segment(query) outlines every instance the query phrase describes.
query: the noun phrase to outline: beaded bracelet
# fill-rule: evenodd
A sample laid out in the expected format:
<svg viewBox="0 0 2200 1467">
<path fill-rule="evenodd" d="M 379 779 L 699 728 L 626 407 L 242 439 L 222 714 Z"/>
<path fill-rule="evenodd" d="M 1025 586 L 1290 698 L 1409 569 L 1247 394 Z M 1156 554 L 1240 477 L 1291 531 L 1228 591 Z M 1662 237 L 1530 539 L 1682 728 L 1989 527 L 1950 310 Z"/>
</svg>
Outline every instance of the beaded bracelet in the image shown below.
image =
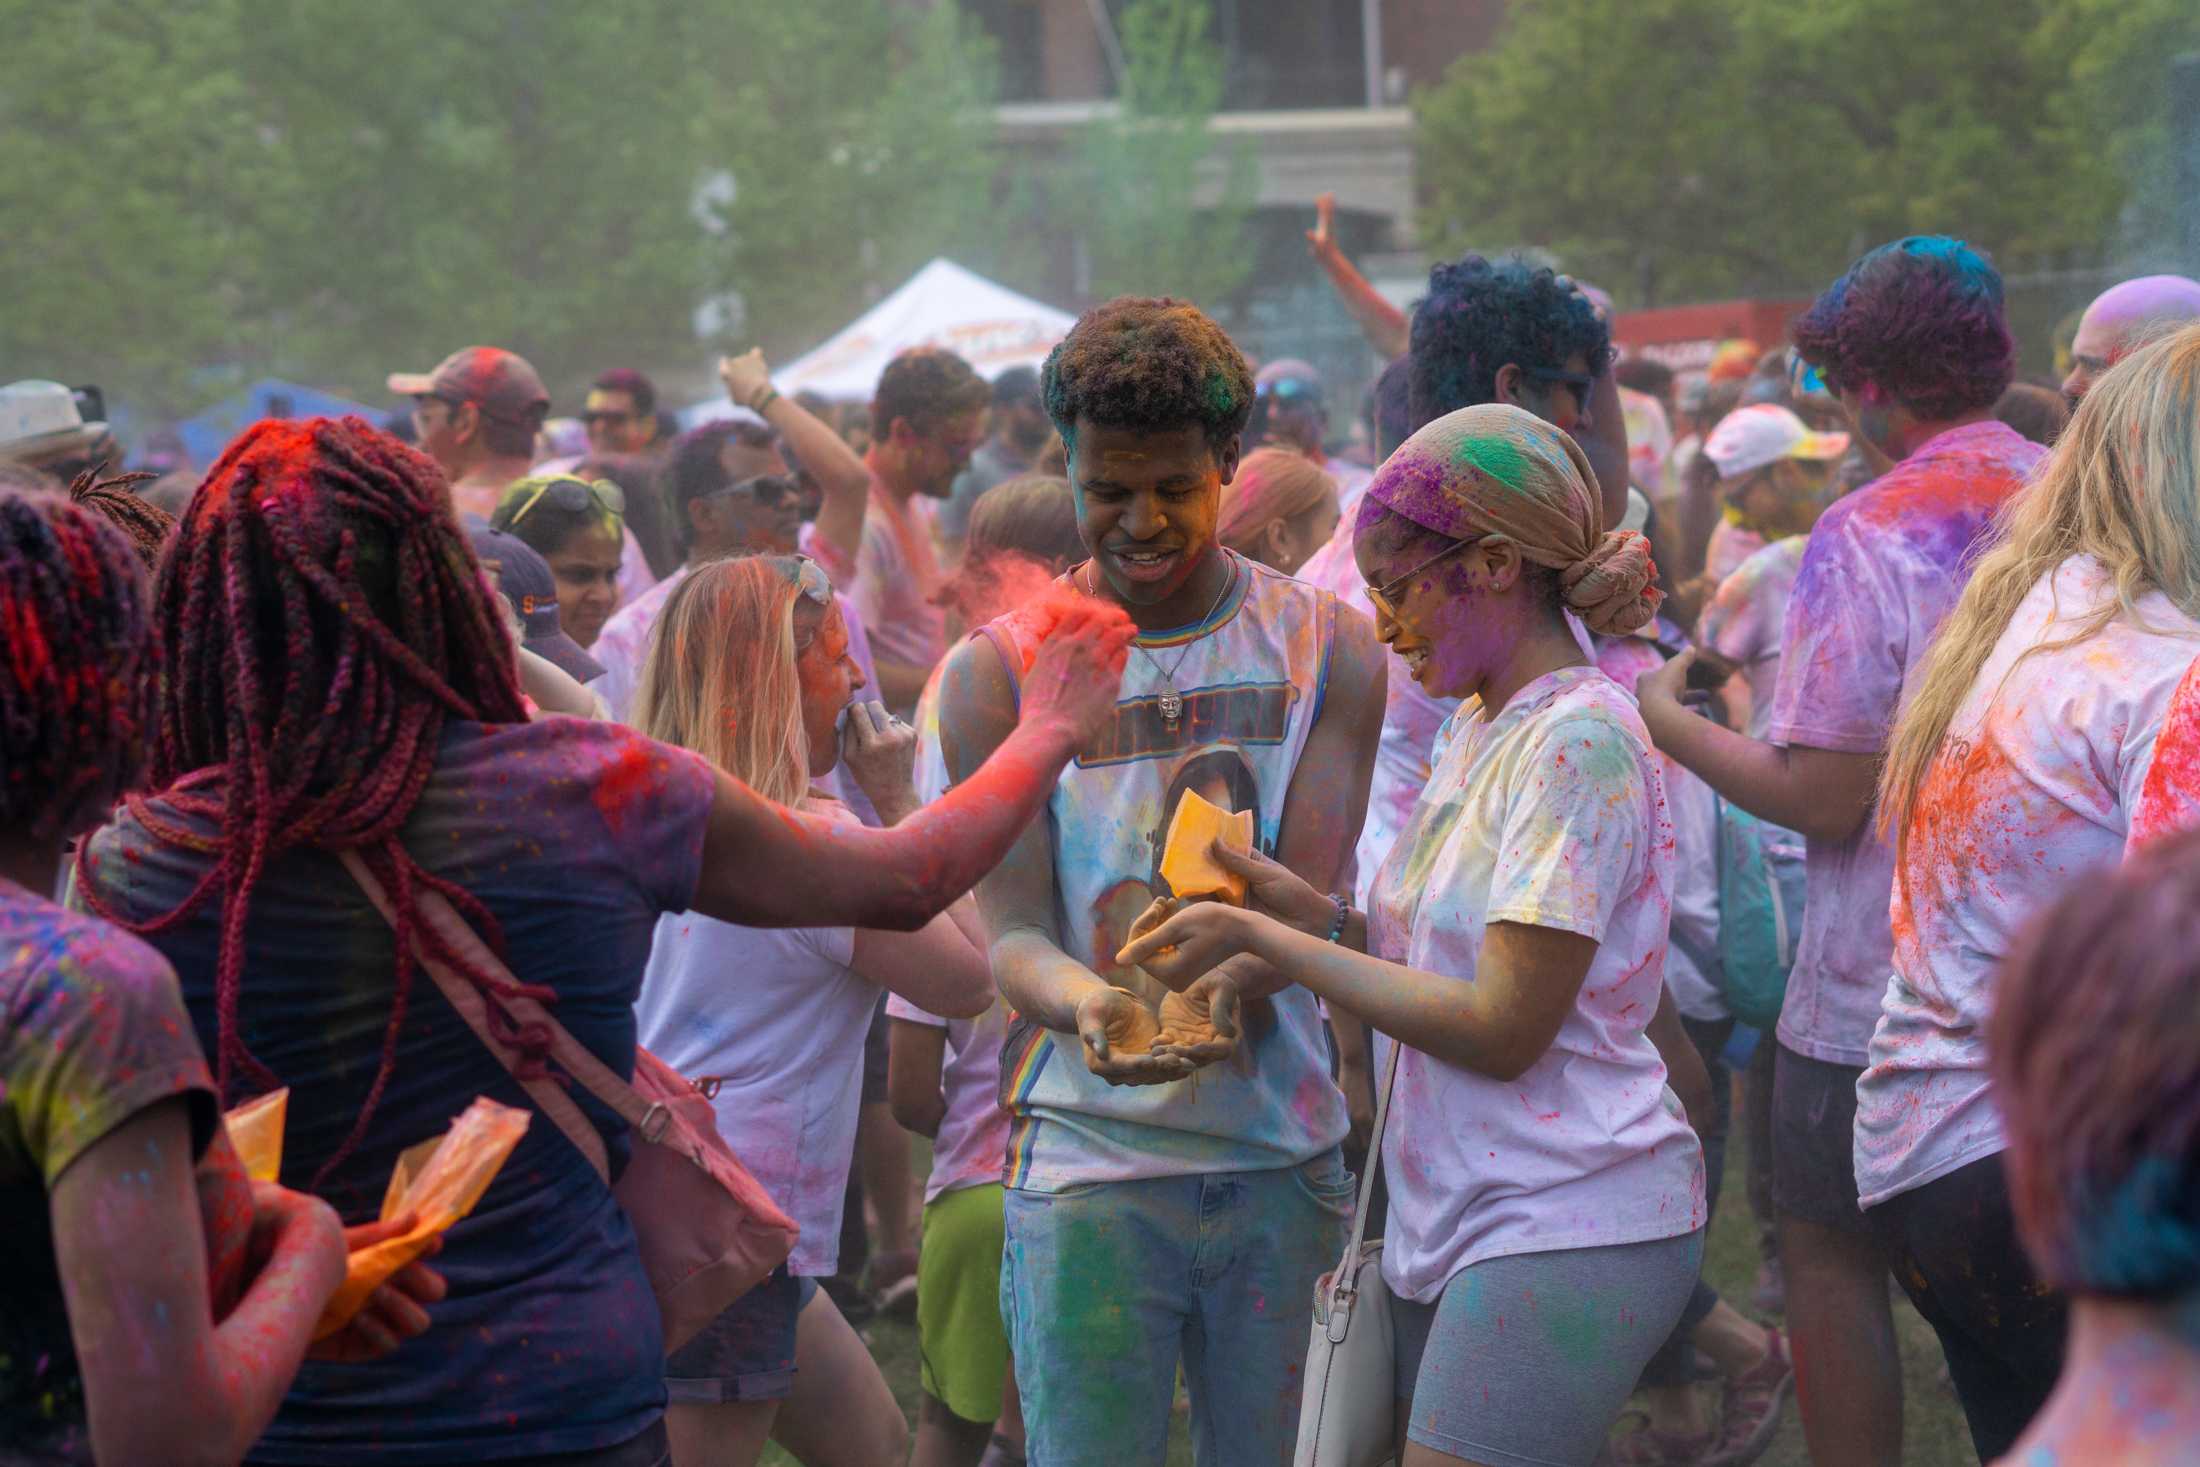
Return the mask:
<svg viewBox="0 0 2200 1467">
<path fill-rule="evenodd" d="M 1332 894 L 1331 899 L 1335 905 L 1335 914 L 1326 940 L 1333 944 L 1340 943 L 1347 924 L 1351 908 L 1348 902 L 1342 895 Z"/>
<path fill-rule="evenodd" d="M 776 402 L 781 395 L 775 388 L 767 386 L 766 391 L 757 398 L 753 403 L 749 404 L 749 410 L 761 417 L 772 403 Z"/>
</svg>

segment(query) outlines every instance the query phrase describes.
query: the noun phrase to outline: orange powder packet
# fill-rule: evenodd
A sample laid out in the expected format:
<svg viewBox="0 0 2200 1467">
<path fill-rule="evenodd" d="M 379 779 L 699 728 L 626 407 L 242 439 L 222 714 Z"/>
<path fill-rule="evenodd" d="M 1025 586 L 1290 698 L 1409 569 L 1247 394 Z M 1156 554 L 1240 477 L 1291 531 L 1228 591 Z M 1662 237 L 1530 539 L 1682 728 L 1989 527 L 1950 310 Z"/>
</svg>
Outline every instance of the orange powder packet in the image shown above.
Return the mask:
<svg viewBox="0 0 2200 1467">
<path fill-rule="evenodd" d="M 288 1086 L 258 1097 L 225 1113 L 224 1121 L 232 1145 L 250 1178 L 256 1181 L 275 1182 L 279 1177 L 287 1116 Z"/>
<path fill-rule="evenodd" d="M 1231 813 L 1223 810 L 1194 791 L 1186 788 L 1180 798 L 1170 826 L 1159 871 L 1179 900 L 1209 898 L 1240 907 L 1246 902 L 1246 879 L 1216 863 L 1209 850 L 1217 839 L 1231 851 L 1250 852 L 1253 839 L 1253 816 L 1249 811 Z"/>
<path fill-rule="evenodd" d="M 527 1129 L 532 1114 L 478 1097 L 443 1136 L 424 1141 L 401 1154 L 393 1170 L 379 1217 L 384 1221 L 412 1212 L 417 1218 L 411 1231 L 349 1255 L 345 1281 L 328 1301 L 314 1330 L 315 1341 L 340 1331 L 363 1308 L 373 1291 L 401 1269 L 421 1257 L 431 1242 L 471 1212 Z"/>
</svg>

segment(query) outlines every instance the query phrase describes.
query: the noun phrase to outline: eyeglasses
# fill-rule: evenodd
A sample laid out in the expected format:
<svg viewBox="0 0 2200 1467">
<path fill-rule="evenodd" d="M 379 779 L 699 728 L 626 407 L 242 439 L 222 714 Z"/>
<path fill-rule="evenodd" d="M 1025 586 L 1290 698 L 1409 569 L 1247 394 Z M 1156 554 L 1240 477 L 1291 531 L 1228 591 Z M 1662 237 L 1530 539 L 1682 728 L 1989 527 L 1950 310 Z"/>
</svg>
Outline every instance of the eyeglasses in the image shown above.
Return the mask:
<svg viewBox="0 0 2200 1467">
<path fill-rule="evenodd" d="M 1523 369 L 1525 375 L 1542 382 L 1566 386 L 1572 391 L 1578 404 L 1586 405 L 1596 380 L 1593 374 L 1571 372 L 1559 369 L 1529 367 Z"/>
<path fill-rule="evenodd" d="M 776 508 L 799 496 L 799 486 L 787 476 L 774 474 L 762 474 L 720 486 L 695 497 L 701 499 L 737 494 L 751 499 L 762 508 Z"/>
<path fill-rule="evenodd" d="M 772 557 L 772 564 L 798 591 L 820 607 L 830 607 L 833 599 L 833 590 L 829 577 L 816 561 L 805 555 L 795 554 Z"/>
<path fill-rule="evenodd" d="M 1398 603 L 1407 583 L 1433 565 L 1479 542 L 1485 537 L 1478 536 L 1470 539 L 1458 541 L 1381 586 L 1370 585 L 1367 589 L 1369 599 L 1381 614 L 1393 621 L 1399 620 Z"/>
<path fill-rule="evenodd" d="M 581 513 L 593 508 L 623 521 L 626 505 L 624 494 L 616 484 L 608 480 L 589 481 L 568 474 L 542 478 L 498 528 L 511 530 L 538 504 L 546 503 L 551 507 L 566 513 Z"/>
</svg>

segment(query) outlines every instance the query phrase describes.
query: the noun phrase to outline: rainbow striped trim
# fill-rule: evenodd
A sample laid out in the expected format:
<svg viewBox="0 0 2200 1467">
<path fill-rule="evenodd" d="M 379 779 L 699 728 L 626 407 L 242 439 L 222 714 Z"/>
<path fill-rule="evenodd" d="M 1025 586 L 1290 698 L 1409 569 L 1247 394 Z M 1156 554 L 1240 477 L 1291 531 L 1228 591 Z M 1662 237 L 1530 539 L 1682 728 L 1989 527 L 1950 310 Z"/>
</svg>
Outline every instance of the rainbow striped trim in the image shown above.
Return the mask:
<svg viewBox="0 0 2200 1467">
<path fill-rule="evenodd" d="M 1033 1023 L 1021 1038 L 1022 1047 L 1011 1062 L 1006 1052 L 1003 1057 L 1003 1106 L 1011 1118 L 1004 1167 L 1004 1182 L 1011 1188 L 1027 1184 L 1040 1120 L 1030 1112 L 1029 1098 L 1054 1048 L 1045 1029 Z M 1020 1037 L 1012 1034 L 1012 1042 Z"/>
<path fill-rule="evenodd" d="M 1252 578 L 1242 557 L 1224 548 L 1222 552 L 1230 560 L 1234 581 L 1212 613 L 1201 621 L 1182 628 L 1140 635 L 1135 640 L 1135 645 L 1147 649 L 1166 648 L 1184 645 L 1209 634 L 1230 620 L 1242 606 L 1249 593 Z"/>
</svg>

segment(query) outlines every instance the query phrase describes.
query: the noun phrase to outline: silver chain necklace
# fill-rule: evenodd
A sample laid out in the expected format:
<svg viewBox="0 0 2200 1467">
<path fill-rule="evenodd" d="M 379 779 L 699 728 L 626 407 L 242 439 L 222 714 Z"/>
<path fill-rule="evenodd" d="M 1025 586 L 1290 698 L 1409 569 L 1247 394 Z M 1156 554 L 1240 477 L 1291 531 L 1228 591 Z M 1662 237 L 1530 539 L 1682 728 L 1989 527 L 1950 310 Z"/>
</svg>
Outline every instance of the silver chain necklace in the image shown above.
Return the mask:
<svg viewBox="0 0 2200 1467">
<path fill-rule="evenodd" d="M 1166 729 L 1173 732 L 1177 729 L 1184 710 L 1184 700 L 1178 688 L 1175 675 L 1199 640 L 1196 636 L 1179 655 L 1173 667 L 1165 668 L 1145 647 L 1134 641 L 1133 647 L 1147 658 L 1161 676 L 1164 686 L 1157 701 Z M 1215 599 L 1195 625 L 1202 625 L 1213 615 L 1235 581 L 1235 567 L 1226 563 L 1227 575 Z M 1097 563 L 1088 561 L 1088 593 L 1097 598 Z"/>
</svg>

